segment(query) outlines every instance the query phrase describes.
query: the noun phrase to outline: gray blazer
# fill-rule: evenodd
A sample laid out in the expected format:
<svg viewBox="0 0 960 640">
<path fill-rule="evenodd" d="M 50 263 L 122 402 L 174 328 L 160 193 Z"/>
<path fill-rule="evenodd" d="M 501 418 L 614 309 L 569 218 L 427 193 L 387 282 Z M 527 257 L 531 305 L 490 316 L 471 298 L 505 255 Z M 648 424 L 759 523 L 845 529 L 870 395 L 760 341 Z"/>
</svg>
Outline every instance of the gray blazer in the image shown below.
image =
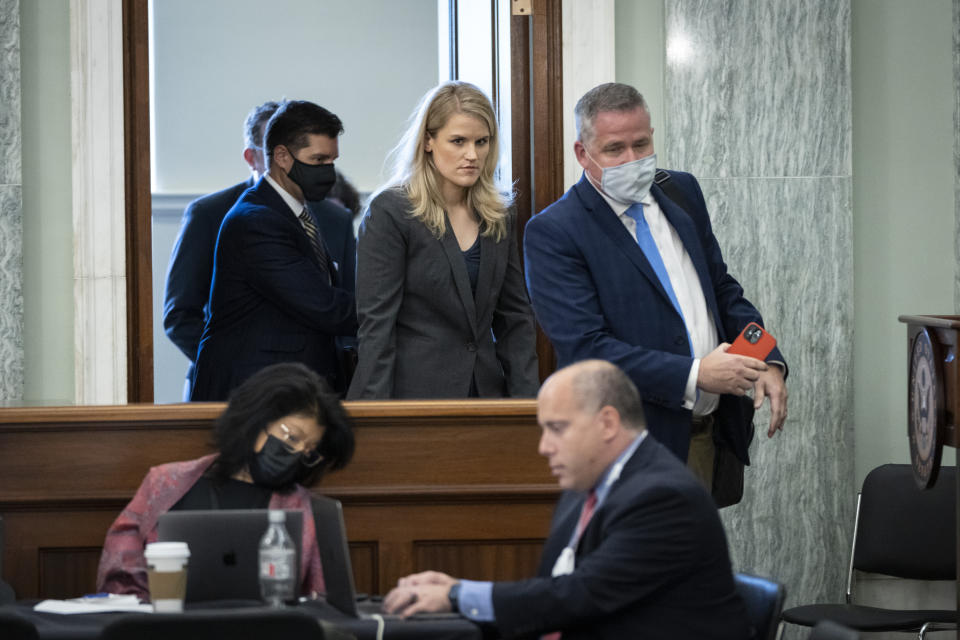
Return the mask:
<svg viewBox="0 0 960 640">
<path fill-rule="evenodd" d="M 359 361 L 347 399 L 426 398 L 468 398 L 474 380 L 479 397 L 534 397 L 539 386 L 535 342 L 535 325 L 519 262 L 513 215 L 509 218 L 508 233 L 500 242 L 481 235 L 481 261 L 475 299 L 472 293 L 465 262 L 453 231 L 448 224 L 444 236 L 438 240 L 422 222 L 410 216 L 410 202 L 399 187 L 382 191 L 370 204 L 359 233 L 357 265 L 357 290 Z"/>
</svg>

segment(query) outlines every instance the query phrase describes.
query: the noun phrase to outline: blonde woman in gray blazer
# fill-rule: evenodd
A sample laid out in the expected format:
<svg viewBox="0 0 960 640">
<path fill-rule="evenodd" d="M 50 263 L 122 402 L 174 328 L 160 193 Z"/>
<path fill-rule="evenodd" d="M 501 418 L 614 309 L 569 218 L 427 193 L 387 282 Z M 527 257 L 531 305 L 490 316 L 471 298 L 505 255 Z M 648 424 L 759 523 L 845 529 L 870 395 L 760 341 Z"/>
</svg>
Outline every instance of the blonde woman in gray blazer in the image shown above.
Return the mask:
<svg viewBox="0 0 960 640">
<path fill-rule="evenodd" d="M 395 151 L 395 177 L 372 198 L 359 232 L 357 266 L 358 350 L 360 359 L 348 393 L 348 399 L 500 397 L 533 397 L 539 388 L 533 317 L 520 266 L 511 198 L 497 190 L 494 175 L 499 156 L 496 119 L 489 100 L 476 86 L 462 82 L 449 82 L 434 88 L 422 99 L 409 128 Z"/>
</svg>

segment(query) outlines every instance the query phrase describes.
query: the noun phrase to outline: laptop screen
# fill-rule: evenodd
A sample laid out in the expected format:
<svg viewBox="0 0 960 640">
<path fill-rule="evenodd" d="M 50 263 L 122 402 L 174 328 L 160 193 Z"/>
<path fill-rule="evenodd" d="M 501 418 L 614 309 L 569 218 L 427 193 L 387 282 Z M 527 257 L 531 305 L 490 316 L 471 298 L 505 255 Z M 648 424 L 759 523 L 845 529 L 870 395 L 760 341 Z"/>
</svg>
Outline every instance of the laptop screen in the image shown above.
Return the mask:
<svg viewBox="0 0 960 640">
<path fill-rule="evenodd" d="M 326 601 L 343 613 L 353 617 L 359 617 L 357 606 L 355 588 L 347 538 L 341 503 L 337 500 L 320 496 L 313 496 L 311 503 L 317 529 L 317 536 L 326 590 Z"/>
<path fill-rule="evenodd" d="M 259 542 L 268 527 L 268 509 L 252 510 L 201 510 L 175 511 L 162 514 L 158 520 L 158 541 L 181 541 L 187 543 L 190 551 L 187 579 L 186 602 L 231 599 L 260 600 L 258 569 Z M 301 585 L 299 575 L 303 528 L 302 511 L 286 510 L 286 528 L 294 543 L 296 552 L 297 591 Z"/>
</svg>

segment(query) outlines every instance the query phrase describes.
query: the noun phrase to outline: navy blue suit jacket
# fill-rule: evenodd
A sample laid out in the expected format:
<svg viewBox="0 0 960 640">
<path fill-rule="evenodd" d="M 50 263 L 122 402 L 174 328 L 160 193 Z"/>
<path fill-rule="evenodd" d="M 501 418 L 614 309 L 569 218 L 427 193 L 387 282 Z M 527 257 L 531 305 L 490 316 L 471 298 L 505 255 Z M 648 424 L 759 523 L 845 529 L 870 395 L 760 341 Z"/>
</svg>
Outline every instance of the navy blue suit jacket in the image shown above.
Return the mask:
<svg viewBox="0 0 960 640">
<path fill-rule="evenodd" d="M 300 222 L 276 191 L 264 178 L 255 185 L 244 193 L 222 221 L 216 247 L 209 303 L 209 314 L 199 348 L 191 400 L 224 400 L 232 389 L 259 369 L 278 362 L 299 361 L 311 367 L 327 379 L 335 389 L 343 391 L 343 382 L 335 344 L 335 337 L 355 335 L 357 326 L 354 295 L 340 286 L 340 276 L 329 260 L 327 267 L 334 281 L 329 283 Z"/>
<path fill-rule="evenodd" d="M 568 492 L 561 496 L 544 550 L 539 577 L 524 581 L 493 584 L 493 599 L 496 627 L 505 638 L 562 630 L 563 640 L 645 638 L 740 640 L 749 636 L 746 608 L 736 593 L 725 535 L 714 502 L 696 478 L 649 434 L 630 458 L 605 499 L 586 526 L 576 550 L 575 570 L 569 575 L 551 579 L 550 572 L 562 549 L 568 544 L 584 502 L 584 495 Z"/>
<path fill-rule="evenodd" d="M 527 285 L 536 317 L 556 350 L 560 367 L 588 358 L 608 359 L 626 372 L 642 394 L 649 431 L 683 461 L 688 453 L 692 412 L 683 408 L 684 393 L 692 359 L 687 330 L 640 247 L 585 175 L 563 197 L 527 222 L 524 240 Z M 740 284 L 727 272 L 698 183 L 692 174 L 669 172 L 686 199 L 690 213 L 671 201 L 655 183 L 650 191 L 670 223 L 677 232 L 696 269 L 720 341 L 732 342 L 748 322 L 764 323 L 758 310 L 744 297 Z M 752 434 L 750 405 L 733 396 L 720 396 L 718 437 L 723 438 L 744 463 L 749 463 L 747 448 Z M 785 361 L 776 348 L 767 360 Z"/>
<path fill-rule="evenodd" d="M 192 379 L 199 343 L 207 317 L 210 285 L 212 277 L 214 249 L 220 225 L 226 214 L 246 189 L 254 185 L 252 178 L 220 191 L 206 195 L 191 202 L 184 211 L 178 236 L 172 250 L 166 280 L 164 299 L 163 326 L 167 335 L 189 360 L 185 398 L 189 397 L 189 384 Z"/>
</svg>

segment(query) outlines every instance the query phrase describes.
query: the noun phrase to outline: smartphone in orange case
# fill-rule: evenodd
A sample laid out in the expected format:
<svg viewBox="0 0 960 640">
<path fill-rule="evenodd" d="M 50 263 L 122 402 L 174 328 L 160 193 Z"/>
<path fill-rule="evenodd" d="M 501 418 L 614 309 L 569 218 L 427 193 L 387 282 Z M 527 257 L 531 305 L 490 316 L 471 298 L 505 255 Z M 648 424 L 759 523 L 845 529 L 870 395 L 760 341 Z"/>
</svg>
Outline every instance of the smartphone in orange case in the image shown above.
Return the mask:
<svg viewBox="0 0 960 640">
<path fill-rule="evenodd" d="M 776 345 L 776 339 L 756 323 L 750 322 L 743 330 L 728 349 L 727 353 L 747 356 L 762 360 L 766 358 Z"/>
</svg>

